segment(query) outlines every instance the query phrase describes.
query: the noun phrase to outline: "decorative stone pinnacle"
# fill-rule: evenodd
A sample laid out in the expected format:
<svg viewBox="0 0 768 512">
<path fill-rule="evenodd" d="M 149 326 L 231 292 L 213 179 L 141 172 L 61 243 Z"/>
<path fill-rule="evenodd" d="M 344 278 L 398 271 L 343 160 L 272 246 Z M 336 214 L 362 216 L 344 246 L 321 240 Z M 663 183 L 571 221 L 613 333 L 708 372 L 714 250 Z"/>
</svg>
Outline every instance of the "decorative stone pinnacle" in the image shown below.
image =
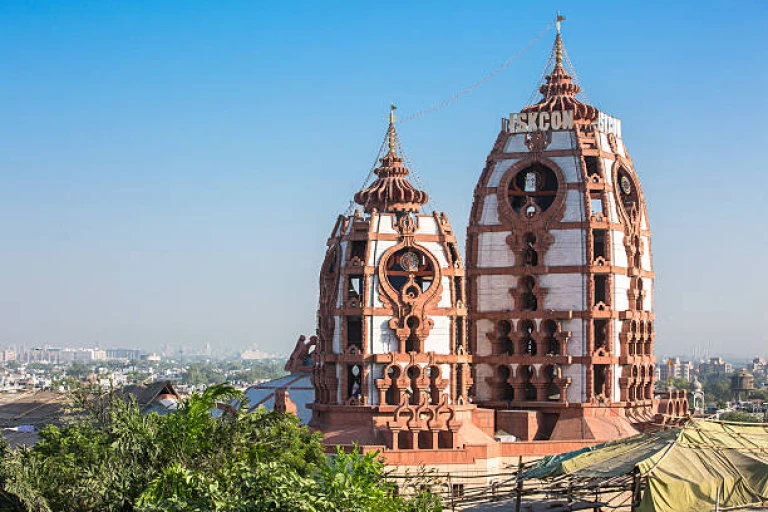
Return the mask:
<svg viewBox="0 0 768 512">
<path fill-rule="evenodd" d="M 395 153 L 396 138 L 395 125 L 395 115 L 394 111 L 398 108 L 392 103 L 390 107 L 389 120 L 388 136 L 389 142 L 389 152 L 393 154 Z"/>
</svg>

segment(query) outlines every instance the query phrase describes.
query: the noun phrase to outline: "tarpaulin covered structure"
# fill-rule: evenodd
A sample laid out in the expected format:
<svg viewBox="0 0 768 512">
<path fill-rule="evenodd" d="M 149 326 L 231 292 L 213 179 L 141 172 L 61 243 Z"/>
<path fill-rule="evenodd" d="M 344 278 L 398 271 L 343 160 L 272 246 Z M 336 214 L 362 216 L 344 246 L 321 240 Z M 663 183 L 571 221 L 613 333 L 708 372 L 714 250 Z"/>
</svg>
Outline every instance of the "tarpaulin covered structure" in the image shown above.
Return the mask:
<svg viewBox="0 0 768 512">
<path fill-rule="evenodd" d="M 631 476 L 628 490 L 634 493 L 634 509 L 642 512 L 689 511 L 703 512 L 709 510 L 768 503 L 768 424 L 754 424 L 719 422 L 707 420 L 691 419 L 683 425 L 654 433 L 640 435 L 607 443 L 582 450 L 545 458 L 525 473 L 522 478 L 546 479 L 567 475 L 569 480 L 580 479 L 593 481 L 608 480 Z"/>
</svg>

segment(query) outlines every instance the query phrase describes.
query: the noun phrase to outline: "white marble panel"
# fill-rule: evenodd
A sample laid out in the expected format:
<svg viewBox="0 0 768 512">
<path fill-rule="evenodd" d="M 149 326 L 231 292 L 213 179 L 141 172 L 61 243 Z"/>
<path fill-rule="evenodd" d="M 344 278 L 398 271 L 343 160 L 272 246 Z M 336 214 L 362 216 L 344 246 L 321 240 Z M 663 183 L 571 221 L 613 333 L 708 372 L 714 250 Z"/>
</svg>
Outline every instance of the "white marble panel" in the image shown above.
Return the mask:
<svg viewBox="0 0 768 512">
<path fill-rule="evenodd" d="M 574 149 L 575 145 L 575 136 L 572 131 L 568 130 L 569 131 L 552 131 L 552 138 L 551 142 L 547 148 L 547 150 L 567 150 Z"/>
<path fill-rule="evenodd" d="M 443 244 L 439 242 L 419 242 L 417 243 L 428 251 L 435 257 L 438 262 L 438 265 L 442 268 L 447 268 L 449 265 Z"/>
<path fill-rule="evenodd" d="M 430 316 L 434 323 L 433 327 L 430 332 L 424 343 L 424 352 L 433 352 L 441 354 L 445 354 L 450 353 L 451 318 L 448 316 Z"/>
<path fill-rule="evenodd" d="M 566 190 L 565 209 L 562 221 L 565 222 L 582 222 L 586 218 L 584 201 L 585 201 L 583 192 L 579 190 Z"/>
<path fill-rule="evenodd" d="M 586 285 L 584 276 L 580 274 L 544 274 L 539 277 L 539 285 L 543 288 L 547 288 L 548 292 L 544 300 L 544 304 L 539 306 L 544 310 L 552 309 L 556 311 L 583 310 L 585 302 Z"/>
<path fill-rule="evenodd" d="M 451 375 L 451 365 L 447 364 L 441 364 L 439 366 L 441 374 L 441 378 L 449 383 L 447 387 L 443 391 L 444 394 L 448 394 L 449 400 L 452 394 L 452 388 L 450 384 L 452 380 Z"/>
<path fill-rule="evenodd" d="M 381 257 L 387 250 L 399 243 L 395 241 L 379 240 L 374 241 L 369 242 L 370 247 L 368 251 L 369 257 L 367 265 L 378 265 Z"/>
<path fill-rule="evenodd" d="M 512 297 L 509 290 L 515 286 L 515 276 L 505 275 L 482 275 L 477 277 L 477 307 L 479 312 L 496 311 L 511 311 L 514 306 Z"/>
<path fill-rule="evenodd" d="M 442 291 L 440 300 L 438 304 L 439 307 L 448 308 L 452 307 L 451 292 L 451 278 L 447 276 L 443 276 L 441 280 L 442 287 Z"/>
<path fill-rule="evenodd" d="M 524 132 L 519 134 L 511 134 L 507 141 L 504 149 L 504 153 L 508 153 L 525 152 L 529 151 L 525 143 L 525 136 Z"/>
<path fill-rule="evenodd" d="M 626 149 L 622 139 L 617 137 L 616 139 L 617 145 L 617 151 L 620 156 L 625 157 L 626 157 Z"/>
<path fill-rule="evenodd" d="M 478 268 L 503 267 L 509 267 L 514 265 L 515 261 L 514 254 L 506 242 L 506 237 L 510 234 L 507 232 L 486 232 L 478 234 Z"/>
<path fill-rule="evenodd" d="M 580 159 L 574 155 L 575 156 L 557 157 L 551 157 L 550 159 L 562 169 L 567 183 L 581 183 L 582 181 L 581 166 Z"/>
<path fill-rule="evenodd" d="M 568 355 L 577 356 L 581 356 L 585 354 L 585 342 L 584 329 L 585 321 L 581 319 L 576 318 L 569 320 L 565 320 L 561 323 L 563 331 L 571 331 L 571 337 L 569 338 L 567 347 Z"/>
<path fill-rule="evenodd" d="M 439 229 L 435 218 L 431 215 L 419 215 L 418 218 L 417 234 L 439 234 Z"/>
<path fill-rule="evenodd" d="M 612 151 L 610 147 L 610 145 L 608 141 L 607 134 L 602 132 L 598 132 L 599 138 L 599 144 L 602 150 L 607 152 L 611 152 Z"/>
<path fill-rule="evenodd" d="M 392 214 L 383 213 L 376 218 L 374 222 L 374 230 L 378 230 L 378 233 L 385 234 L 398 234 L 396 227 L 396 216 Z"/>
<path fill-rule="evenodd" d="M 570 403 L 578 403 L 586 401 L 586 394 L 584 389 L 585 375 L 584 369 L 582 365 L 575 364 L 564 367 L 562 373 L 564 377 L 571 377 L 571 383 L 567 390 L 567 398 Z"/>
<path fill-rule="evenodd" d="M 612 275 L 613 281 L 613 299 L 612 309 L 616 311 L 624 311 L 629 309 L 629 301 L 628 292 L 631 282 L 629 277 L 625 275 L 615 274 Z"/>
<path fill-rule="evenodd" d="M 613 355 L 618 356 L 622 356 L 621 352 L 620 341 L 619 336 L 621 332 L 623 324 L 622 320 L 618 319 L 613 319 L 612 322 L 613 332 L 612 336 L 613 350 Z"/>
<path fill-rule="evenodd" d="M 609 222 L 614 223 L 619 223 L 620 221 L 618 213 L 616 199 L 614 193 L 610 192 L 607 194 L 608 202 L 608 218 Z"/>
<path fill-rule="evenodd" d="M 625 236 L 623 232 L 616 230 L 612 230 L 610 234 L 612 247 L 611 258 L 613 265 L 624 268 L 628 267 L 628 260 L 624 243 L 624 238 Z"/>
<path fill-rule="evenodd" d="M 622 369 L 621 365 L 612 365 L 612 393 L 613 401 L 616 402 L 620 401 L 620 389 L 619 380 L 621 376 Z"/>
<path fill-rule="evenodd" d="M 642 278 L 645 295 L 643 306 L 645 311 L 653 311 L 653 296 L 654 292 L 653 285 L 653 280 L 649 278 Z"/>
<path fill-rule="evenodd" d="M 347 277 L 343 275 L 339 275 L 337 295 L 336 298 L 336 306 L 340 308 L 343 307 L 346 282 Z"/>
<path fill-rule="evenodd" d="M 365 317 L 364 321 L 369 322 L 368 329 L 371 329 L 371 337 L 373 353 L 380 354 L 384 354 L 398 350 L 398 342 L 396 337 L 389 325 L 390 316 L 375 316 L 373 317 Z"/>
<path fill-rule="evenodd" d="M 500 224 L 498 216 L 498 202 L 496 194 L 489 194 L 484 197 L 483 209 L 480 224 L 483 225 L 496 225 Z"/>
<path fill-rule="evenodd" d="M 547 266 L 561 266 L 586 265 L 586 236 L 584 231 L 579 229 L 572 229 L 570 230 L 554 230 L 550 231 L 555 240 L 554 242 L 546 252 L 544 256 L 544 264 Z"/>
<path fill-rule="evenodd" d="M 333 353 L 341 353 L 341 321 L 339 316 L 335 316 L 333 322 L 334 320 L 334 330 L 332 342 L 333 349 Z"/>
<path fill-rule="evenodd" d="M 476 397 L 478 401 L 487 401 L 492 399 L 491 389 L 489 384 L 486 379 L 493 376 L 493 370 L 491 366 L 486 364 L 476 365 L 476 372 L 474 384 L 476 393 Z"/>
<path fill-rule="evenodd" d="M 518 159 L 506 159 L 504 160 L 500 160 L 495 163 L 494 169 L 488 182 L 486 187 L 497 187 L 502 177 L 506 171 L 518 161 Z"/>
<path fill-rule="evenodd" d="M 614 160 L 611 158 L 603 158 L 602 160 L 605 176 L 605 183 L 613 185 L 613 170 Z"/>
<path fill-rule="evenodd" d="M 642 269 L 648 271 L 652 270 L 651 253 L 650 241 L 650 237 L 646 236 L 641 236 L 641 242 L 644 248 L 644 252 L 641 257 L 641 265 Z"/>
<path fill-rule="evenodd" d="M 492 351 L 491 341 L 486 337 L 487 333 L 494 333 L 494 324 L 491 320 L 485 319 L 480 319 L 475 322 L 477 331 L 477 341 L 476 354 L 479 356 L 491 355 Z"/>
</svg>

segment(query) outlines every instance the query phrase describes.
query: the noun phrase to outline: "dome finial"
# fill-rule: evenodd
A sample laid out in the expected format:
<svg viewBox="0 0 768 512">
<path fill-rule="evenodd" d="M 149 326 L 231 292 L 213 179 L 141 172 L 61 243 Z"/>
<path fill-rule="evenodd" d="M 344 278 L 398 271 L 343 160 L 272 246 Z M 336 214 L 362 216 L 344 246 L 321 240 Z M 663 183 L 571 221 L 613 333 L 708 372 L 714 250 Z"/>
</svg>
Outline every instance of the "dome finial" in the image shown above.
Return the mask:
<svg viewBox="0 0 768 512">
<path fill-rule="evenodd" d="M 394 153 L 396 143 L 395 120 L 395 115 L 394 111 L 398 108 L 392 103 L 390 106 L 388 136 L 389 152 Z"/>
<path fill-rule="evenodd" d="M 566 18 L 560 14 L 560 11 L 558 11 L 556 19 L 556 25 L 557 33 L 555 45 L 556 61 L 556 67 L 562 67 L 562 60 L 563 62 L 562 53 L 563 53 L 562 49 L 561 26 L 561 22 L 566 20 Z"/>
</svg>

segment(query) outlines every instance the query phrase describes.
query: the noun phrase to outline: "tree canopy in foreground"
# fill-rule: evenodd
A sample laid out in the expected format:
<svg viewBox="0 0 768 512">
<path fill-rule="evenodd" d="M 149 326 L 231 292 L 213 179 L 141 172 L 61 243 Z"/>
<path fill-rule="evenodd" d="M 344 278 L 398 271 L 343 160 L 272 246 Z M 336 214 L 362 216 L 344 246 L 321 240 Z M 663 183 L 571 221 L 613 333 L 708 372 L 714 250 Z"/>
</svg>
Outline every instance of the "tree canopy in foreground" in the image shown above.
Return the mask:
<svg viewBox="0 0 768 512">
<path fill-rule="evenodd" d="M 395 486 L 386 479 L 383 465 L 376 454 L 346 453 L 338 450 L 335 456 L 326 457 L 320 443 L 320 436 L 299 425 L 296 416 L 258 410 L 248 413 L 245 407 L 229 410 L 216 419 L 210 413 L 217 403 L 242 400 L 242 395 L 229 386 L 215 386 L 184 401 L 176 412 L 163 416 L 155 414 L 142 415 L 135 403 L 113 399 L 104 407 L 85 407 L 64 427 L 50 426 L 40 432 L 40 442 L 30 449 L 11 450 L 3 445 L 0 466 L 0 509 L 30 512 L 69 511 L 232 511 L 436 511 L 441 510 L 440 500 L 423 485 L 419 493 L 406 498 L 397 496 Z"/>
</svg>

